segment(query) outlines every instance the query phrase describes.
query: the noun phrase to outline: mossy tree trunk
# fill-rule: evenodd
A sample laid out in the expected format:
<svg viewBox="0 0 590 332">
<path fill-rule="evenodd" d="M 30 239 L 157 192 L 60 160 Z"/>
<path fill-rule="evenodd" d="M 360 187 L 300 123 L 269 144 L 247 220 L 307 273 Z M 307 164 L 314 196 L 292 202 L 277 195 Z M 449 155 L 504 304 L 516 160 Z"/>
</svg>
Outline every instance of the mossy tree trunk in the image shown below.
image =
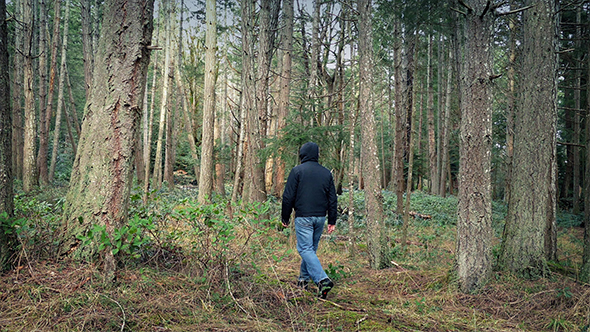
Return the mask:
<svg viewBox="0 0 590 332">
<path fill-rule="evenodd" d="M 97 252 L 98 242 L 83 248 L 79 246 L 78 236 L 84 235 L 95 225 L 104 225 L 110 237 L 114 230 L 126 224 L 130 191 L 132 183 L 134 150 L 138 133 L 150 54 L 149 49 L 152 34 L 153 0 L 109 0 L 105 2 L 103 24 L 96 54 L 91 99 L 87 101 L 80 140 L 64 208 L 64 218 L 61 232 L 60 255 L 69 255 L 82 260 L 90 260 L 98 254 L 104 263 L 104 272 L 109 280 L 113 277 L 115 262 L 110 250 Z"/>
<path fill-rule="evenodd" d="M 492 235 L 491 222 L 491 175 L 492 119 L 492 54 L 491 50 L 493 13 L 488 10 L 489 0 L 473 0 L 463 2 L 466 12 L 463 32 L 465 37 L 465 56 L 461 76 L 461 108 L 462 114 L 460 134 L 460 159 L 457 236 L 456 252 L 457 268 L 460 289 L 465 292 L 470 292 L 479 288 L 487 281 L 491 272 L 492 263 L 491 246 Z"/>
<path fill-rule="evenodd" d="M 12 165 L 12 122 L 10 102 L 9 64 L 8 55 L 8 33 L 6 17 L 6 5 L 5 0 L 0 0 L 0 215 L 6 213 L 6 216 L 12 217 L 13 213 L 13 188 Z M 0 271 L 6 266 L 13 252 L 14 246 L 14 238 L 9 230 L 9 226 L 3 223 L 4 218 L 0 217 Z"/>
<path fill-rule="evenodd" d="M 523 53 L 521 76 L 521 91 L 515 113 L 515 126 L 513 168 L 508 211 L 499 264 L 504 268 L 528 278 L 533 278 L 545 275 L 547 271 L 546 259 L 552 259 L 553 235 L 555 231 L 556 187 L 556 128 L 557 116 L 556 109 L 557 87 L 556 83 L 557 63 L 555 35 L 557 30 L 554 18 L 556 7 L 555 0 L 528 1 L 528 5 L 536 5 L 523 13 L 524 28 Z"/>
</svg>

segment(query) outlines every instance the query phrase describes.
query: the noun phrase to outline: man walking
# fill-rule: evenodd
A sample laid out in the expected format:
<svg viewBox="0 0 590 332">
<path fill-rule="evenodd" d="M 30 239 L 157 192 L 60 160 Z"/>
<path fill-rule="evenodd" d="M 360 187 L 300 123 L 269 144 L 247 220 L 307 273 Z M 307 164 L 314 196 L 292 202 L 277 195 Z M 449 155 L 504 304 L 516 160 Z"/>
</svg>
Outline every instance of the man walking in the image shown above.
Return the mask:
<svg viewBox="0 0 590 332">
<path fill-rule="evenodd" d="M 318 285 L 320 298 L 325 298 L 334 285 L 325 272 L 316 254 L 318 246 L 323 231 L 327 211 L 328 217 L 328 234 L 332 233 L 335 229 L 337 214 L 337 200 L 333 178 L 331 172 L 319 163 L 319 148 L 316 143 L 308 142 L 301 147 L 299 156 L 301 164 L 293 168 L 290 173 L 284 190 L 282 202 L 282 222 L 284 227 L 288 226 L 292 210 L 295 209 L 295 228 L 297 240 L 297 249 L 302 259 L 298 285 L 306 289 L 310 279 Z"/>
</svg>

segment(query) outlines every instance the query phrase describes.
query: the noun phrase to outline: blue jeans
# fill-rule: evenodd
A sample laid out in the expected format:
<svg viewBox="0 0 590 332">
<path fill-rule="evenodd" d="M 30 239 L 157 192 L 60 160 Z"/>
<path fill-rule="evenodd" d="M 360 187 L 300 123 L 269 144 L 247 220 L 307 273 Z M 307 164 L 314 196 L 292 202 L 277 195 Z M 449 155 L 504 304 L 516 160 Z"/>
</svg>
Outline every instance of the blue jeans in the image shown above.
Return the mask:
<svg viewBox="0 0 590 332">
<path fill-rule="evenodd" d="M 325 222 L 325 217 L 296 217 L 294 222 L 297 240 L 297 249 L 302 259 L 300 270 L 299 280 L 307 280 L 312 279 L 316 284 L 320 281 L 328 277 L 323 268 L 316 254 L 318 246 L 323 230 Z"/>
</svg>

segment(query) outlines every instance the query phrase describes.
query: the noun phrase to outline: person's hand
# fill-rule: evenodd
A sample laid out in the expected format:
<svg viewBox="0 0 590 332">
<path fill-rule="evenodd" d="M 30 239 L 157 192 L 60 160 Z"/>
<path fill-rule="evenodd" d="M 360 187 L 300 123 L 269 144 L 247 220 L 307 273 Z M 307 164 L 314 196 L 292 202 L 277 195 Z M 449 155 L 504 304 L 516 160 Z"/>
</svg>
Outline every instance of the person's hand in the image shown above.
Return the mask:
<svg viewBox="0 0 590 332">
<path fill-rule="evenodd" d="M 289 226 L 287 223 L 283 222 L 282 223 L 282 224 L 284 228 L 288 228 Z"/>
<path fill-rule="evenodd" d="M 328 227 L 328 234 L 330 234 L 335 231 L 336 225 L 333 225 L 329 224 Z"/>
</svg>

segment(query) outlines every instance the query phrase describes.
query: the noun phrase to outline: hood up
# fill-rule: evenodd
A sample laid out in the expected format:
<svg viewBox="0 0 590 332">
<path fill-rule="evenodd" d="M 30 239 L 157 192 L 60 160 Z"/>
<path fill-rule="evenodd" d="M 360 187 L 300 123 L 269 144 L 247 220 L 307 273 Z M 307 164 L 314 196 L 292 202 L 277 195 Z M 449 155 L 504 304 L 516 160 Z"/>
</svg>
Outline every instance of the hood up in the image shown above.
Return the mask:
<svg viewBox="0 0 590 332">
<path fill-rule="evenodd" d="M 300 150 L 299 156 L 302 164 L 303 163 L 309 161 L 313 161 L 318 162 L 319 158 L 319 148 L 317 144 L 313 142 L 308 142 L 303 145 Z"/>
</svg>

